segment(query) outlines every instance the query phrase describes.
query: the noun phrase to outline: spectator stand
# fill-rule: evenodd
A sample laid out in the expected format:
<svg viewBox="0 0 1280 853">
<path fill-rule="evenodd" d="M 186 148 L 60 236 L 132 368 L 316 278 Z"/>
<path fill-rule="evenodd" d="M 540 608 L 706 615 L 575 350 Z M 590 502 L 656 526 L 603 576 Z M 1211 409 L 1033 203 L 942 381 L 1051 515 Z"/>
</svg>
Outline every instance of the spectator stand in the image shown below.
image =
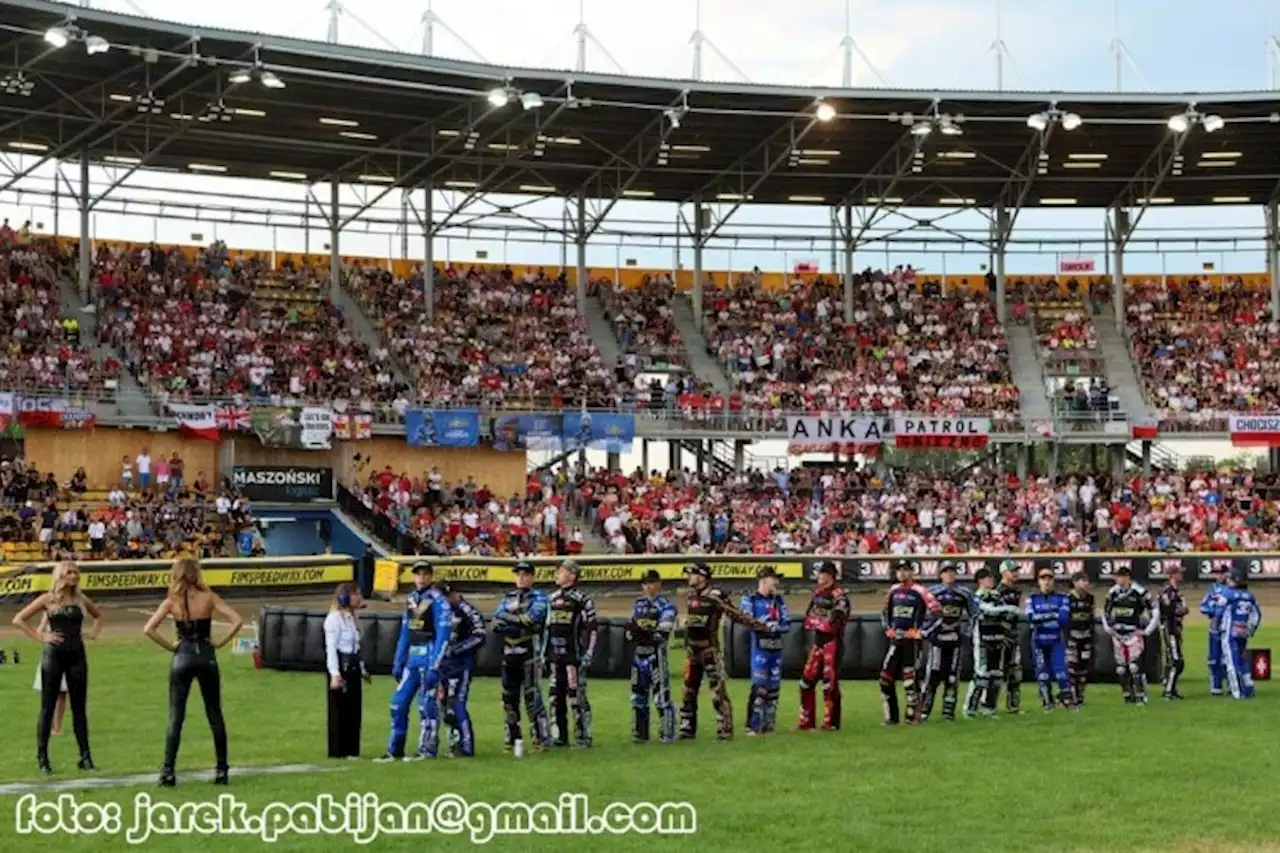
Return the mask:
<svg viewBox="0 0 1280 853">
<path fill-rule="evenodd" d="M 1126 313 L 1128 339 L 1148 404 L 1158 413 L 1160 430 L 1174 432 L 1225 432 L 1230 413 L 1265 413 L 1280 410 L 1280 325 L 1272 318 L 1267 292 L 1250 288 L 1240 276 L 1223 276 L 1216 279 L 1194 277 L 1153 280 L 1131 287 Z"/>
<path fill-rule="evenodd" d="M 689 364 L 684 342 L 676 326 L 672 301 L 675 296 L 675 289 L 668 275 L 647 276 L 636 288 L 625 288 L 607 279 L 597 280 L 595 289 L 605 315 L 627 360 L 627 366 L 635 372 L 664 373 L 672 369 L 687 369 Z"/>
</svg>

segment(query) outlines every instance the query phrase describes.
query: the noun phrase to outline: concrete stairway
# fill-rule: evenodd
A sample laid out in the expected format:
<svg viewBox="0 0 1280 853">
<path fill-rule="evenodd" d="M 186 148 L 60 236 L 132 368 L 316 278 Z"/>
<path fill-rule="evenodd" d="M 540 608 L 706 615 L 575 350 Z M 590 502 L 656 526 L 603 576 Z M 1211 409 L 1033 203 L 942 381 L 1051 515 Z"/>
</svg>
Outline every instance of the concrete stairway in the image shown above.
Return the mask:
<svg viewBox="0 0 1280 853">
<path fill-rule="evenodd" d="M 58 283 L 61 310 L 64 316 L 77 318 L 80 324 L 81 340 L 90 346 L 94 359 L 100 361 L 110 356 L 123 361 L 122 355 L 113 346 L 97 343 L 98 317 L 91 304 L 86 305 L 81 297 L 78 284 L 70 279 L 60 278 Z M 161 413 L 157 412 L 134 377 L 126 370 L 122 370 L 118 377 L 118 385 L 114 404 L 108 403 L 94 404 L 95 411 L 99 416 L 112 415 L 142 419 Z"/>
<path fill-rule="evenodd" d="M 587 324 L 588 333 L 599 349 L 606 367 L 613 368 L 618 362 L 623 353 L 619 345 L 612 325 L 608 320 L 599 299 L 589 296 L 586 301 L 585 316 Z"/>
<path fill-rule="evenodd" d="M 677 295 L 672 302 L 676 326 L 683 340 L 691 371 L 700 382 L 709 383 L 719 394 L 727 396 L 731 393 L 731 386 L 718 362 L 708 354 L 706 340 L 697 326 L 689 298 L 683 295 Z"/>
<path fill-rule="evenodd" d="M 329 298 L 339 310 L 348 328 L 356 335 L 359 340 L 372 350 L 384 348 L 385 344 L 381 333 L 346 286 L 331 286 L 329 290 Z M 397 383 L 410 384 L 407 367 L 393 357 L 389 364 L 393 378 Z"/>
<path fill-rule="evenodd" d="M 1150 418 L 1151 413 L 1147 405 L 1129 348 L 1113 317 L 1106 312 L 1093 317 L 1098 335 L 1099 348 L 1104 359 L 1107 380 L 1113 395 L 1118 398 L 1120 407 L 1132 423 Z"/>
<path fill-rule="evenodd" d="M 1030 327 L 1023 324 L 1012 323 L 1005 326 L 1006 336 L 1008 341 L 1013 379 L 1019 390 L 1023 421 L 1029 426 L 1031 422 L 1052 419 L 1052 410 L 1047 394 L 1047 387 L 1036 351 L 1036 343 Z"/>
</svg>

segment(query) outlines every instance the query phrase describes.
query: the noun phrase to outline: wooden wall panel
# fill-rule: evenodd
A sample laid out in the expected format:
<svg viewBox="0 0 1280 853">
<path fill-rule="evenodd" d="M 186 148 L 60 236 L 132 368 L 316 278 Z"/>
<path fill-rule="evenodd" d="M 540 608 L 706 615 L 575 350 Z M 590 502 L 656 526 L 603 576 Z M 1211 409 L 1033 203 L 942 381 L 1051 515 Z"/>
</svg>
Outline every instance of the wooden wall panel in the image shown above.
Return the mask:
<svg viewBox="0 0 1280 853">
<path fill-rule="evenodd" d="M 235 440 L 234 457 L 236 466 L 288 466 L 322 468 L 327 467 L 335 467 L 335 451 L 306 450 L 263 446 L 257 438 L 250 436 L 237 436 Z"/>
<path fill-rule="evenodd" d="M 522 452 L 500 452 L 488 447 L 456 448 L 421 448 L 408 446 L 402 438 L 381 436 L 368 441 L 340 443 L 337 447 L 334 468 L 341 481 L 349 485 L 354 480 L 363 483 L 372 468 L 380 470 L 389 464 L 396 473 L 406 472 L 410 477 L 422 477 L 434 467 L 438 466 L 448 482 L 464 482 L 467 476 L 473 476 L 478 484 L 487 486 L 497 494 L 506 495 L 524 492 L 526 477 L 526 454 Z"/>
<path fill-rule="evenodd" d="M 52 470 L 60 481 L 68 480 L 79 467 L 85 467 L 91 487 L 105 489 L 119 482 L 122 458 L 127 456 L 132 461 L 145 446 L 154 460 L 163 455 L 167 460 L 176 449 L 186 464 L 186 476 L 193 479 L 199 471 L 204 471 L 211 481 L 216 483 L 218 478 L 217 456 L 218 445 L 210 442 L 184 439 L 175 433 L 159 433 L 143 430 L 100 427 L 92 430 L 29 429 L 25 441 L 25 456 L 43 472 Z"/>
</svg>

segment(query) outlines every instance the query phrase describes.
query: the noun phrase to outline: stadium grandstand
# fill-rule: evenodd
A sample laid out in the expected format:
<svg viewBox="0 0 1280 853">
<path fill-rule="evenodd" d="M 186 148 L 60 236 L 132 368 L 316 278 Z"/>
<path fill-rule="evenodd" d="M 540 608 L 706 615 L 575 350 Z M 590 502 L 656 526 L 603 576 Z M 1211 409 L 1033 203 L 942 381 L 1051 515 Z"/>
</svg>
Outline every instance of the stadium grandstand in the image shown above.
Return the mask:
<svg viewBox="0 0 1280 853">
<path fill-rule="evenodd" d="M 3 25 L 18 65 L 6 72 L 3 141 L 14 161 L 0 178 L 0 200 L 17 191 L 38 197 L 41 170 L 56 169 L 54 214 L 72 203 L 79 228 L 25 221 L 18 206 L 0 228 L 0 385 L 6 393 L 6 555 L 226 553 L 251 515 L 235 471 L 273 466 L 330 471 L 334 486 L 265 499 L 337 501 L 390 547 L 409 554 L 1066 552 L 1087 550 L 1254 550 L 1277 548 L 1275 451 L 1262 471 L 1205 464 L 1194 442 L 1272 446 L 1267 415 L 1280 410 L 1279 156 L 1270 93 L 1191 95 L 824 89 L 520 69 L 178 24 L 41 1 L 5 0 Z M 1126 256 L 1146 239 L 1137 228 L 1155 207 L 1263 205 L 1266 271 L 1126 274 Z M 781 270 L 711 268 L 725 242 L 755 239 L 735 225 L 748 209 L 820 207 L 830 215 L 830 234 L 773 232 L 809 259 L 824 245 L 832 262 L 800 261 Z M 460 231 L 486 227 L 472 208 L 487 197 L 561 201 L 559 227 L 499 204 L 504 233 L 530 232 L 560 241 L 560 263 L 491 260 L 450 250 Z M 306 197 L 278 207 L 222 208 L 195 195 L 149 207 L 123 198 L 134 174 L 205 176 L 285 183 Z M 194 234 L 189 242 L 131 241 L 93 232 L 94 211 L 157 216 L 202 205 L 262 228 L 255 246 Z M 1095 209 L 1106 228 L 1089 237 L 1051 243 L 1055 269 L 1038 275 L 1010 267 L 1046 240 L 1019 235 L 1018 221 L 1064 208 Z M 678 204 L 669 269 L 621 259 L 654 236 L 613 220 L 617 204 Z M 383 199 L 399 199 L 401 248 L 384 258 L 347 250 Z M 983 254 L 981 269 L 952 274 L 926 268 L 921 237 L 885 233 L 931 229 L 943 242 Z M 163 489 L 124 478 L 148 445 L 188 461 Z M 988 226 L 980 237 L 939 223 L 958 210 L 981 213 Z M 275 221 L 306 232 L 305 252 L 273 247 Z M 824 441 L 796 435 L 808 420 L 848 430 Z M 614 265 L 588 263 L 594 240 L 619 247 Z M 871 263 L 921 244 L 922 261 Z M 66 433 L 71 426 L 111 438 L 95 447 Z M 1190 167 L 1248 157 L 1248 170 Z"/>
</svg>

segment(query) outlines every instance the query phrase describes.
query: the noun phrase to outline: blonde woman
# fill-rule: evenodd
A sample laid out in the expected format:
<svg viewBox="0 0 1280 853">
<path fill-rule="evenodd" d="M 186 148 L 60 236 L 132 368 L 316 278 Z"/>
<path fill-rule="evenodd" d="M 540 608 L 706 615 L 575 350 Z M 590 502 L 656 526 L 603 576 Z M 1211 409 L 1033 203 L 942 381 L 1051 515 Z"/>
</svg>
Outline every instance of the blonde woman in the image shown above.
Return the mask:
<svg viewBox="0 0 1280 853">
<path fill-rule="evenodd" d="M 214 743 L 216 758 L 215 785 L 228 783 L 227 738 L 220 696 L 220 676 L 215 651 L 231 641 L 243 625 L 242 617 L 204 583 L 198 560 L 184 556 L 172 564 L 168 594 L 145 625 L 142 633 L 159 646 L 174 653 L 169 679 L 170 697 L 169 720 L 166 736 L 164 762 L 159 782 L 163 788 L 176 785 L 175 767 L 192 681 L 198 681 Z M 212 620 L 215 612 L 231 626 L 219 642 L 212 642 Z M 173 617 L 177 638 L 176 644 L 166 639 L 157 631 L 167 617 Z"/>
<path fill-rule="evenodd" d="M 82 770 L 94 770 L 89 744 L 87 716 L 87 663 L 83 627 L 86 614 L 93 620 L 87 638 L 96 639 L 102 627 L 102 611 L 79 590 L 80 573 L 75 563 L 65 561 L 57 564 L 52 573 L 50 591 L 39 596 L 14 617 L 13 624 L 28 637 L 44 644 L 41 666 L 41 708 L 37 732 L 37 758 L 40 769 L 47 775 L 53 774 L 48 755 L 48 745 L 56 706 L 64 677 L 73 718 L 73 726 L 80 753 L 78 767 Z M 42 631 L 33 629 L 29 621 L 39 612 L 47 622 Z"/>
</svg>

